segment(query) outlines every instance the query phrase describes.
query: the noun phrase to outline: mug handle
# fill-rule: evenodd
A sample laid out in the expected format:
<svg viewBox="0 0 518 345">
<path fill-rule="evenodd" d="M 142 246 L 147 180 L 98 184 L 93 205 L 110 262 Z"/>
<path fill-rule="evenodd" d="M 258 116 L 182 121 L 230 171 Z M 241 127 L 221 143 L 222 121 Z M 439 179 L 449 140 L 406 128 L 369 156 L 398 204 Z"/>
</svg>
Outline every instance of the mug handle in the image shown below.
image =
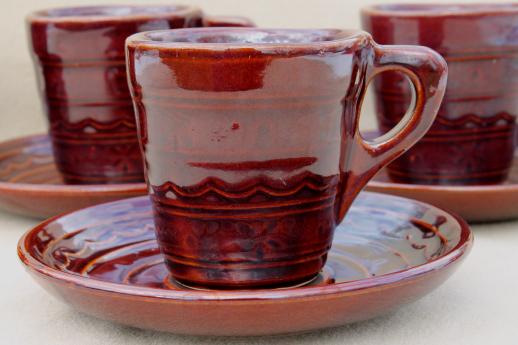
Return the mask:
<svg viewBox="0 0 518 345">
<path fill-rule="evenodd" d="M 204 16 L 202 22 L 203 27 L 255 27 L 255 23 L 251 20 L 245 17 L 237 16 Z"/>
<path fill-rule="evenodd" d="M 354 154 L 344 171 L 351 171 L 351 175 L 347 180 L 337 214 L 337 223 L 341 222 L 355 197 L 373 176 L 382 168 L 401 155 L 423 137 L 431 126 L 436 116 L 446 89 L 447 73 L 447 64 L 443 57 L 433 50 L 425 47 L 419 46 L 377 45 L 375 43 L 371 61 L 368 67 L 366 82 L 361 97 L 360 106 L 365 94 L 365 89 L 375 76 L 386 71 L 399 71 L 405 74 L 410 80 L 413 86 L 413 110 L 408 112 L 396 126 L 387 133 L 373 140 L 365 140 L 359 132 L 359 121 L 357 120 L 355 131 L 353 135 Z"/>
</svg>

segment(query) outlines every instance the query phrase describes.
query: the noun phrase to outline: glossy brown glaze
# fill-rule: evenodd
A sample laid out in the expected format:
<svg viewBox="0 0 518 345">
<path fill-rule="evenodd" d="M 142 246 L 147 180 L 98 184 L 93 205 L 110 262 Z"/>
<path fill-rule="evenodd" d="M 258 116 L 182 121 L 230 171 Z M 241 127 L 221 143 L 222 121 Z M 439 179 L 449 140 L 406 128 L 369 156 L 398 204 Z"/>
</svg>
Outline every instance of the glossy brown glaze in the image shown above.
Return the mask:
<svg viewBox="0 0 518 345">
<path fill-rule="evenodd" d="M 27 233 L 19 242 L 18 254 L 31 275 L 49 292 L 81 311 L 102 318 L 136 327 L 187 334 L 208 335 L 259 335 L 306 331 L 335 326 L 374 317 L 422 297 L 446 280 L 464 259 L 472 244 L 472 235 L 464 222 L 434 207 L 407 199 L 372 193 L 362 193 L 356 200 L 344 221 L 337 229 L 328 262 L 315 280 L 307 286 L 284 289 L 223 291 L 197 291 L 184 288 L 169 277 L 156 241 L 150 200 L 146 197 L 130 199 L 93 207 L 47 221 Z"/>
<path fill-rule="evenodd" d="M 96 204 L 146 194 L 146 185 L 141 183 L 90 185 L 66 185 L 62 176 L 58 171 L 54 161 L 50 139 L 47 135 L 34 135 L 0 143 L 0 209 L 25 216 L 42 219 Z"/>
<path fill-rule="evenodd" d="M 153 202 L 159 242 L 174 277 L 187 284 L 226 288 L 276 286 L 301 283 L 312 279 L 324 265 L 335 227 L 342 219 L 359 191 L 377 171 L 408 148 L 424 134 L 433 120 L 445 88 L 446 68 L 444 60 L 427 48 L 377 46 L 366 33 L 335 30 L 186 29 L 134 35 L 127 40 L 129 78 L 139 122 L 139 133 L 146 160 L 147 176 Z M 358 111 L 369 79 L 385 69 L 399 69 L 410 75 L 418 90 L 416 112 L 398 132 L 376 142 L 365 142 L 358 133 Z"/>
<path fill-rule="evenodd" d="M 455 213 L 470 223 L 492 222 L 509 220 L 518 218 L 518 150 L 515 150 L 515 156 L 507 179 L 498 185 L 433 185 L 401 183 L 394 182 L 390 177 L 386 169 L 382 169 L 366 186 L 367 191 L 390 194 L 417 200 L 428 203 Z M 381 134 L 377 131 L 368 131 L 361 134 L 366 138 L 375 138 Z"/>
<path fill-rule="evenodd" d="M 142 31 L 218 25 L 246 26 L 252 24 L 244 18 L 224 17 L 209 17 L 204 19 L 202 12 L 198 8 L 185 6 L 98 6 L 63 8 L 35 12 L 28 17 L 31 45 L 41 92 L 49 122 L 49 129 L 58 168 L 68 183 L 83 184 L 135 182 L 143 181 L 143 165 L 137 138 L 134 114 L 125 71 L 124 42 L 129 35 Z"/>
<path fill-rule="evenodd" d="M 414 148 L 390 165 L 388 172 L 392 179 L 399 182 L 429 184 L 464 185 L 498 183 L 505 180 L 510 170 L 513 159 L 516 137 L 516 117 L 518 113 L 518 4 L 431 5 L 382 5 L 364 9 L 362 13 L 363 28 L 371 33 L 376 41 L 382 44 L 406 44 L 427 46 L 439 52 L 447 60 L 449 68 L 448 85 L 444 100 L 435 123 L 427 134 Z M 376 80 L 377 114 L 381 131 L 387 131 L 402 118 L 410 102 L 411 94 L 403 76 L 393 73 L 385 73 Z"/>
<path fill-rule="evenodd" d="M 502 221 L 518 218 L 518 152 L 515 151 L 515 157 L 509 175 L 505 181 L 497 185 L 478 185 L 464 186 L 430 185 L 395 183 L 388 175 L 386 170 L 382 170 L 379 174 L 372 179 L 366 187 L 368 191 L 391 194 L 423 201 L 454 212 L 470 223 Z"/>
</svg>

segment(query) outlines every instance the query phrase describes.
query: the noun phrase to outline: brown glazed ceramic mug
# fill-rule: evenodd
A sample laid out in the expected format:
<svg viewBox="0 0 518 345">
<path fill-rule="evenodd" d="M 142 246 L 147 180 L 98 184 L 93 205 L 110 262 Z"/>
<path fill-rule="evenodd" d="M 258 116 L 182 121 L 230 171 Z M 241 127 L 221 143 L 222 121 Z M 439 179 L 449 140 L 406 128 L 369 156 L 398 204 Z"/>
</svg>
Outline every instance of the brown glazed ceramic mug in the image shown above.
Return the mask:
<svg viewBox="0 0 518 345">
<path fill-rule="evenodd" d="M 425 137 L 407 153 L 390 165 L 388 171 L 393 180 L 410 183 L 468 185 L 497 183 L 505 180 L 510 170 L 516 145 L 516 119 L 518 108 L 518 3 L 513 4 L 423 5 L 396 4 L 376 6 L 364 9 L 362 13 L 363 28 L 371 33 L 374 39 L 381 44 L 407 44 L 427 46 L 439 52 L 447 60 L 449 68 L 448 87 L 436 121 Z M 408 85 L 401 74 L 391 72 L 382 75 L 375 82 L 377 101 L 377 114 L 381 131 L 387 131 L 403 117 L 411 98 Z"/>
<path fill-rule="evenodd" d="M 143 166 L 137 138 L 133 107 L 127 84 L 125 69 L 124 42 L 128 36 L 137 32 L 151 30 L 220 25 L 248 26 L 252 23 L 240 17 L 205 17 L 199 8 L 184 6 L 96 6 L 51 9 L 35 12 L 28 16 L 31 44 L 40 89 L 50 124 L 50 134 L 57 166 L 67 182 L 81 184 L 134 182 L 143 180 Z"/>
<path fill-rule="evenodd" d="M 443 59 L 430 49 L 422 47 L 378 46 L 365 31 L 234 29 L 187 29 L 136 34 L 127 39 L 127 61 L 130 86 L 136 109 L 141 143 L 143 149 L 159 244 L 173 277 L 185 285 L 222 288 L 242 288 L 283 286 L 303 283 L 313 278 L 324 265 L 335 227 L 343 218 L 353 200 L 370 178 L 382 167 L 402 153 L 422 137 L 432 123 L 445 90 L 447 67 Z M 417 96 L 414 111 L 391 132 L 375 141 L 364 141 L 358 130 L 359 111 L 368 82 L 377 73 L 394 69 L 405 72 L 414 84 Z"/>
</svg>

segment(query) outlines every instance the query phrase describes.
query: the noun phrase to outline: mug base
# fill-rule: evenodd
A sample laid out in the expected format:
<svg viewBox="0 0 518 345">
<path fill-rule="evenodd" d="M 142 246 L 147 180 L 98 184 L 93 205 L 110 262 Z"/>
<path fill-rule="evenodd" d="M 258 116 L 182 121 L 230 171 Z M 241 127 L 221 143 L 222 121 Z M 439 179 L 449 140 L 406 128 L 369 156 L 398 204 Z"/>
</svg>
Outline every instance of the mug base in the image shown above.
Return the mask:
<svg viewBox="0 0 518 345">
<path fill-rule="evenodd" d="M 70 185 L 89 185 L 98 184 L 102 185 L 113 184 L 139 183 L 145 183 L 145 180 L 143 174 L 124 176 L 126 175 L 118 176 L 95 177 L 85 176 L 68 176 L 61 173 L 64 183 Z"/>
<path fill-rule="evenodd" d="M 299 286 L 307 284 L 318 277 L 324 268 L 327 257 L 327 253 L 313 260 L 294 263 L 288 263 L 282 267 L 276 266 L 268 267 L 243 269 L 243 267 L 235 268 L 228 265 L 220 268 L 204 268 L 197 266 L 185 265 L 179 262 L 172 262 L 166 259 L 165 262 L 168 269 L 173 280 L 183 286 L 193 289 L 235 290 L 246 289 L 269 289 Z"/>
<path fill-rule="evenodd" d="M 458 186 L 481 185 L 487 185 L 502 184 L 507 180 L 509 172 L 500 173 L 483 177 L 471 175 L 473 176 L 450 178 L 439 175 L 431 175 L 423 176 L 423 174 L 408 172 L 395 171 L 387 167 L 387 173 L 391 181 L 397 183 L 427 185 L 445 185 Z"/>
<path fill-rule="evenodd" d="M 193 284 L 190 282 L 186 282 L 180 281 L 169 275 L 166 281 L 166 286 L 172 289 L 176 289 L 179 287 L 199 291 L 231 290 L 240 290 L 245 288 L 234 287 L 216 286 L 218 287 Z M 317 280 L 319 280 L 321 274 L 317 272 L 317 274 L 310 278 L 303 281 L 297 281 L 287 285 L 283 284 L 279 285 L 265 286 L 256 287 L 256 289 L 265 289 L 263 288 L 278 290 L 288 289 L 302 287 L 311 284 Z M 249 289 L 249 287 L 244 287 Z"/>
</svg>

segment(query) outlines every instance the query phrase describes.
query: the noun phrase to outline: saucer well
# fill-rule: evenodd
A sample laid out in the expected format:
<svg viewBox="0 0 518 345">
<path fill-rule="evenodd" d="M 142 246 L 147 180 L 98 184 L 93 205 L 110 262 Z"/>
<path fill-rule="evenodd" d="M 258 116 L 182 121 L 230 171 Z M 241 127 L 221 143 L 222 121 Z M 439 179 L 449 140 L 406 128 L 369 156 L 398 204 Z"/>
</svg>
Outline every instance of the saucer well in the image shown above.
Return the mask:
<svg viewBox="0 0 518 345">
<path fill-rule="evenodd" d="M 368 191 L 391 194 L 422 201 L 456 213 L 469 222 L 481 222 L 500 221 L 518 218 L 518 149 L 515 153 L 515 158 L 508 178 L 503 184 L 493 185 L 483 185 L 461 186 L 408 184 L 392 182 L 384 169 L 373 179 L 365 186 Z"/>
<path fill-rule="evenodd" d="M 469 228 L 464 221 L 437 208 L 420 202 L 388 195 L 364 192 L 358 197 L 341 225 L 336 229 L 334 242 L 326 266 L 315 280 L 304 286 L 280 289 L 244 290 L 225 291 L 219 290 L 194 290 L 183 287 L 169 277 L 156 243 L 149 197 L 132 198 L 92 207 L 48 220 L 28 232 L 19 240 L 18 253 L 27 270 L 39 284 L 51 293 L 80 311 L 101 318 L 136 327 L 191 335 L 263 335 L 316 330 L 374 317 L 424 296 L 445 281 L 459 265 L 471 248 L 473 239 Z"/>
<path fill-rule="evenodd" d="M 48 135 L 33 135 L 0 143 L 0 209 L 22 215 L 41 219 L 100 203 L 147 194 L 145 183 L 127 184 L 95 185 L 68 185 L 64 183 L 54 163 L 50 141 Z"/>
</svg>

